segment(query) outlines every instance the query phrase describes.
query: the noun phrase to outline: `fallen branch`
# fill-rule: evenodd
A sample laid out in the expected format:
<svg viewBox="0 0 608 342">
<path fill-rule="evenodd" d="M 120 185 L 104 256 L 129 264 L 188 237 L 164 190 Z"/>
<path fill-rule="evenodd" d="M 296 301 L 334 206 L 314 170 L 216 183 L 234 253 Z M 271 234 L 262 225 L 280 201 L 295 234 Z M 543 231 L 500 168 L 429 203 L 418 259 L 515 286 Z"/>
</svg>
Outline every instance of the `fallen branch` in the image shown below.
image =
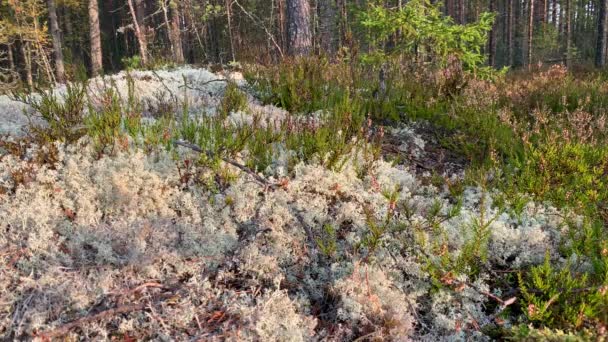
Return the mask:
<svg viewBox="0 0 608 342">
<path fill-rule="evenodd" d="M 56 329 L 49 331 L 35 334 L 35 336 L 40 338 L 44 341 L 48 341 L 56 337 L 62 336 L 70 332 L 69 331 L 86 323 L 97 321 L 120 314 L 143 310 L 147 307 L 148 303 L 144 303 L 125 305 L 103 311 L 94 315 L 83 317 L 68 323 Z"/>
<path fill-rule="evenodd" d="M 40 338 L 44 341 L 49 341 L 53 338 L 65 335 L 71 330 L 87 323 L 98 321 L 121 314 L 144 310 L 147 308 L 151 308 L 152 304 L 158 303 L 171 298 L 175 295 L 175 289 L 167 293 L 161 294 L 159 298 L 154 303 L 151 301 L 144 301 L 140 303 L 134 304 L 120 305 L 114 308 L 105 310 L 92 315 L 82 317 L 65 324 L 55 329 L 45 332 L 34 333 L 34 336 Z M 161 284 L 152 282 L 148 282 L 127 291 L 124 295 L 132 294 L 143 290 L 150 287 L 168 290 L 168 288 Z"/>
<path fill-rule="evenodd" d="M 228 79 L 215 79 L 211 80 L 198 84 L 200 86 L 204 86 L 211 83 L 216 82 L 230 82 L 230 80 Z M 190 86 L 186 83 L 183 85 L 179 86 L 179 88 L 184 88 L 184 87 L 191 90 L 195 90 L 200 92 L 204 92 L 208 90 L 206 90 L 201 88 Z"/>
<path fill-rule="evenodd" d="M 210 158 L 218 157 L 223 161 L 231 165 L 236 167 L 249 175 L 262 185 L 267 188 L 274 189 L 281 186 L 278 184 L 272 183 L 267 180 L 248 167 L 230 159 L 220 156 L 216 156 L 213 152 L 205 150 L 198 146 L 184 141 L 178 140 L 173 142 L 174 145 L 182 146 L 203 154 Z"/>
</svg>

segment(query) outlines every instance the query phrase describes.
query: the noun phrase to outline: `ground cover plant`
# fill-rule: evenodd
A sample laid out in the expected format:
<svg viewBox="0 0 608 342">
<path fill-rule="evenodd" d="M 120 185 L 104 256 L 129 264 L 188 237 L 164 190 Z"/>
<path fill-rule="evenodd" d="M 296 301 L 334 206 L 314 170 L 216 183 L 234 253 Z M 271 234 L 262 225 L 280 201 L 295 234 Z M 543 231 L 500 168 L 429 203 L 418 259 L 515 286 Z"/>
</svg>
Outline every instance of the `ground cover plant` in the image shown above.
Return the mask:
<svg viewBox="0 0 608 342">
<path fill-rule="evenodd" d="M 487 66 L 484 50 L 496 16 L 485 12 L 474 22 L 459 23 L 426 0 L 413 0 L 394 8 L 373 1 L 351 12 L 367 44 L 346 46 L 333 56 L 285 57 L 274 63 L 235 63 L 205 68 L 173 65 L 157 67 L 138 58 L 123 59 L 126 71 L 33 91 L 13 90 L 0 101 L 0 340 L 352 341 L 605 340 L 608 332 L 608 145 L 606 128 L 608 90 L 605 73 L 552 65 L 531 67 L 526 71 L 497 70 Z M 210 7 L 205 14 L 212 16 L 222 8 Z"/>
</svg>

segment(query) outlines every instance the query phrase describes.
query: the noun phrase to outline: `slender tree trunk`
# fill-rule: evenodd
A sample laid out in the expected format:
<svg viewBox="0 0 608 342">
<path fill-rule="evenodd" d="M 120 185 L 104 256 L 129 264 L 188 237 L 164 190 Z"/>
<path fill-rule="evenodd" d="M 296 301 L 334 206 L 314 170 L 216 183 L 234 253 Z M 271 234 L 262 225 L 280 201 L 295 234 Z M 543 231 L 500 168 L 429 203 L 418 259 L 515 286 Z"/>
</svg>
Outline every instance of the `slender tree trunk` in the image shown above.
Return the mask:
<svg viewBox="0 0 608 342">
<path fill-rule="evenodd" d="M 331 0 L 325 0 L 319 2 L 319 19 L 320 43 L 321 51 L 332 57 L 336 50 L 337 33 L 336 35 L 337 27 L 337 10 L 335 1 Z"/>
<path fill-rule="evenodd" d="M 127 0 L 127 4 L 128 4 L 131 15 L 133 21 L 136 37 L 138 41 L 140 55 L 143 65 L 147 65 L 147 43 L 145 34 L 141 30 L 133 4 L 133 0 Z"/>
<path fill-rule="evenodd" d="M 57 82 L 61 83 L 65 83 L 65 74 L 64 61 L 63 57 L 61 35 L 58 23 L 56 7 L 54 0 L 47 0 L 49 20 L 50 22 L 50 28 L 52 40 L 54 56 L 56 78 Z"/>
<path fill-rule="evenodd" d="M 169 41 L 170 44 L 171 54 L 174 59 L 175 53 L 175 49 L 174 42 L 172 38 L 171 25 L 168 18 L 168 11 L 167 0 L 159 0 L 159 4 L 163 13 L 163 17 L 165 28 L 166 26 L 167 33 L 167 37 Z"/>
<path fill-rule="evenodd" d="M 26 80 L 29 87 L 31 90 L 33 87 L 33 82 L 32 63 L 31 50 L 29 44 L 29 42 L 25 42 L 21 44 L 21 52 L 23 56 L 24 60 L 25 69 L 26 75 Z"/>
<path fill-rule="evenodd" d="M 235 51 L 233 35 L 232 22 L 232 11 L 231 9 L 232 5 L 232 1 L 230 0 L 225 0 L 226 11 L 227 19 L 228 31 L 230 44 L 231 52 L 231 60 L 235 62 Z"/>
<path fill-rule="evenodd" d="M 7 47 L 7 54 L 9 63 L 9 67 L 11 71 L 15 71 L 16 70 L 14 57 L 12 44 L 8 44 Z"/>
<path fill-rule="evenodd" d="M 551 21 L 553 25 L 557 28 L 558 17 L 558 13 L 557 9 L 558 5 L 558 0 L 552 0 L 552 4 L 551 8 L 552 12 Z"/>
<path fill-rule="evenodd" d="M 458 0 L 458 22 L 463 25 L 466 24 L 466 8 L 465 1 L 463 0 Z"/>
<path fill-rule="evenodd" d="M 174 58 L 176 63 L 180 64 L 184 63 L 184 57 L 182 41 L 181 33 L 180 16 L 180 9 L 179 5 L 178 0 L 170 0 L 171 22 L 171 26 L 170 30 L 172 43 L 174 47 Z"/>
<path fill-rule="evenodd" d="M 514 63 L 514 52 L 515 48 L 514 43 L 514 17 L 515 19 L 514 10 L 514 0 L 507 0 L 507 45 L 508 65 L 513 67 Z"/>
<path fill-rule="evenodd" d="M 489 65 L 493 67 L 497 66 L 496 65 L 496 52 L 497 46 L 496 42 L 497 34 L 497 21 L 495 21 L 489 35 L 488 46 L 489 44 Z M 490 1 L 489 4 L 489 11 L 491 12 L 495 12 L 496 10 L 496 6 L 494 2 L 495 1 Z"/>
<path fill-rule="evenodd" d="M 102 51 L 100 34 L 99 15 L 99 11 L 98 4 L 97 0 L 89 0 L 88 7 L 90 33 L 91 55 L 91 64 L 92 74 L 94 77 L 98 75 L 103 72 L 102 55 Z"/>
<path fill-rule="evenodd" d="M 310 6 L 307 0 L 287 0 L 288 26 L 288 43 L 290 55 L 295 56 L 307 55 L 310 54 L 312 46 L 312 39 L 310 13 Z"/>
<path fill-rule="evenodd" d="M 545 23 L 547 18 L 546 13 L 547 15 L 547 0 L 533 0 L 536 1 L 536 5 L 534 5 L 535 11 L 535 21 L 539 23 Z"/>
<path fill-rule="evenodd" d="M 526 62 L 529 69 L 532 65 L 533 47 L 534 24 L 534 0 L 529 0 L 529 5 L 528 12 L 529 10 L 528 27 L 527 55 L 527 59 Z"/>
<path fill-rule="evenodd" d="M 565 16 L 566 50 L 566 66 L 569 67 L 571 66 L 571 52 L 572 34 L 571 15 L 572 11 L 571 0 L 565 0 Z"/>
<path fill-rule="evenodd" d="M 598 21 L 598 32 L 597 47 L 596 54 L 595 63 L 597 67 L 604 67 L 606 64 L 606 54 L 608 35 L 608 16 L 607 12 L 608 4 L 608 0 L 600 0 L 599 4 Z"/>
<path fill-rule="evenodd" d="M 277 14 L 278 12 L 277 21 L 277 34 L 280 38 L 280 44 L 282 52 L 287 50 L 287 24 L 286 13 L 287 13 L 285 0 L 277 0 Z"/>
</svg>

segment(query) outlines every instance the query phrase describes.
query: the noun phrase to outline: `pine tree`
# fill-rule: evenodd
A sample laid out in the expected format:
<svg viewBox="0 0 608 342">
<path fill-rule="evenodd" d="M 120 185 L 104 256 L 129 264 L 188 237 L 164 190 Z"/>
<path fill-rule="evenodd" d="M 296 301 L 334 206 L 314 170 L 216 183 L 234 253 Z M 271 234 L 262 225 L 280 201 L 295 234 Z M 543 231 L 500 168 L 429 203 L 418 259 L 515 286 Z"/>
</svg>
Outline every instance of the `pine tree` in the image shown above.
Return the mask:
<svg viewBox="0 0 608 342">
<path fill-rule="evenodd" d="M 88 6 L 90 38 L 91 62 L 91 70 L 93 77 L 103 73 L 102 54 L 101 37 L 99 19 L 99 15 L 98 0 L 89 0 Z"/>
<path fill-rule="evenodd" d="M 307 55 L 311 53 L 312 47 L 312 38 L 310 14 L 310 6 L 307 0 L 287 0 L 288 34 L 288 52 L 293 56 Z"/>
</svg>

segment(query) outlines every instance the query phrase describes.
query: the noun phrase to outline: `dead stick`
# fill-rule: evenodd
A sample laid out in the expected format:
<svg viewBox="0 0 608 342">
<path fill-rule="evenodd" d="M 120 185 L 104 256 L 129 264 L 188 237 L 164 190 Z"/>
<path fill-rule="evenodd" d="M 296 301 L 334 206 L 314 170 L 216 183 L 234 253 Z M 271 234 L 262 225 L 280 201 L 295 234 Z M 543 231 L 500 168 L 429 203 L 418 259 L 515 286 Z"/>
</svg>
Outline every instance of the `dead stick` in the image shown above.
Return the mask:
<svg viewBox="0 0 608 342">
<path fill-rule="evenodd" d="M 218 157 L 223 161 L 238 168 L 251 176 L 262 185 L 269 188 L 275 188 L 279 186 L 278 184 L 274 184 L 270 182 L 256 173 L 251 169 L 245 166 L 227 158 L 223 157 Z M 190 149 L 196 152 L 202 153 L 206 155 L 211 158 L 215 157 L 215 154 L 213 152 L 204 150 L 198 146 L 181 140 L 179 140 L 172 142 L 176 145 L 182 146 Z"/>
<path fill-rule="evenodd" d="M 120 306 L 116 308 L 106 310 L 94 315 L 90 316 L 83 317 L 68 323 L 56 329 L 46 332 L 35 334 L 44 340 L 49 340 L 52 338 L 61 336 L 66 334 L 72 329 L 87 323 L 96 321 L 101 320 L 105 318 L 114 316 L 119 314 L 128 313 L 135 311 L 139 311 L 145 309 L 148 303 L 141 303 L 137 304 L 132 304 L 128 305 Z"/>
</svg>

